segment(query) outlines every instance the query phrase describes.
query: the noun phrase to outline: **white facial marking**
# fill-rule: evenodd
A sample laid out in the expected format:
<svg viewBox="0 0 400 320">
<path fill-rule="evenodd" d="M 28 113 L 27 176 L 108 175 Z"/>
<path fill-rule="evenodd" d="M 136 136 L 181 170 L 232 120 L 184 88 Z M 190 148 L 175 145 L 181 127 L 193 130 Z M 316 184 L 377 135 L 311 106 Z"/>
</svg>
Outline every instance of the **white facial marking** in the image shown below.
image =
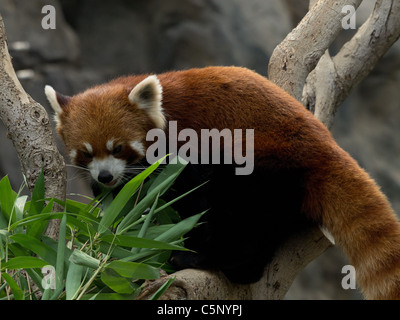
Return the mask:
<svg viewBox="0 0 400 320">
<path fill-rule="evenodd" d="M 77 151 L 74 149 L 73 149 L 69 152 L 69 156 L 72 163 L 75 164 L 76 160 Z"/>
<path fill-rule="evenodd" d="M 106 148 L 111 152 L 113 151 L 114 143 L 114 138 L 109 140 L 108 140 L 106 144 Z"/>
<path fill-rule="evenodd" d="M 86 148 L 88 152 L 92 154 L 93 153 L 93 149 L 91 145 L 87 142 L 85 142 L 83 143 Z"/>
<path fill-rule="evenodd" d="M 104 170 L 110 172 L 113 177 L 113 181 L 118 180 L 116 186 L 120 181 L 120 179 L 125 171 L 126 163 L 124 160 L 115 158 L 111 155 L 105 158 L 99 159 L 95 157 L 88 166 L 92 177 L 98 182 L 98 177 L 100 172 Z"/>
<path fill-rule="evenodd" d="M 130 145 L 132 149 L 136 151 L 136 152 L 142 156 L 146 155 L 145 154 L 145 149 L 143 143 L 142 143 L 139 141 L 133 141 L 129 143 L 131 144 Z"/>
</svg>

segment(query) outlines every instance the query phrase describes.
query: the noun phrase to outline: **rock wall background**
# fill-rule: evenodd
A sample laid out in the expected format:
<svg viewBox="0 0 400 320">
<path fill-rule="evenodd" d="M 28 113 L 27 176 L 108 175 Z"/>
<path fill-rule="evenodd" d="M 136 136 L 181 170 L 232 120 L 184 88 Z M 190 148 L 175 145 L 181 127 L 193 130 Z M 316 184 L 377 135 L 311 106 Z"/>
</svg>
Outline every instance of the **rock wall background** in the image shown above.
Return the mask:
<svg viewBox="0 0 400 320">
<path fill-rule="evenodd" d="M 90 0 L 0 0 L 0 12 L 4 19 L 14 65 L 24 89 L 51 112 L 43 92 L 44 84 L 50 84 L 62 93 L 72 95 L 90 86 L 124 74 L 153 72 L 158 73 L 169 70 L 212 65 L 236 65 L 251 68 L 263 75 L 267 74 L 268 60 L 274 48 L 298 22 L 307 10 L 307 0 L 168 0 L 113 0 L 98 1 Z M 337 115 L 333 132 L 340 145 L 352 154 L 382 187 L 399 214 L 400 207 L 400 46 L 398 42 L 382 60 L 372 73 L 351 95 L 345 102 Z M 341 286 L 341 268 L 348 263 L 340 250 L 332 248 L 309 265 L 298 278 L 287 295 L 287 299 L 360 299 L 358 290 L 343 290 Z M 7 138 L 4 127 L 0 124 L 0 178 L 7 173 L 16 189 L 23 182 L 18 161 L 11 143 Z M 56 30 L 43 30 L 41 26 L 42 15 L 41 10 L 45 4 L 54 5 L 57 13 Z M 90 194 L 85 181 L 73 170 L 69 169 L 69 193 Z M 363 22 L 373 1 L 369 1 L 357 13 L 358 25 Z M 351 36 L 354 31 L 344 31 L 332 50 Z"/>
</svg>

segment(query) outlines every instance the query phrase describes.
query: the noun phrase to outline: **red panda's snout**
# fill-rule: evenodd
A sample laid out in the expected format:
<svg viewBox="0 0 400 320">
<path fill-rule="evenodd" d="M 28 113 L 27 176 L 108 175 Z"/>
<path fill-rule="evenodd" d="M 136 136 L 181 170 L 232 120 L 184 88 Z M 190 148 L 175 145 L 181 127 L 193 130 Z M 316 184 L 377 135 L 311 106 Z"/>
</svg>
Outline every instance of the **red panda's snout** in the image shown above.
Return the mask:
<svg viewBox="0 0 400 320">
<path fill-rule="evenodd" d="M 124 173 L 126 168 L 126 164 L 125 160 L 116 158 L 112 156 L 109 156 L 103 159 L 99 159 L 93 158 L 93 160 L 89 163 L 88 168 L 91 175 L 93 179 L 99 183 L 103 184 L 104 186 L 112 188 L 117 186 L 122 182 Z"/>
<path fill-rule="evenodd" d="M 113 175 L 107 170 L 101 170 L 98 176 L 99 183 L 100 182 L 104 184 L 112 186 L 115 184 L 115 180 Z"/>
<path fill-rule="evenodd" d="M 72 163 L 79 167 L 87 169 L 93 179 L 98 183 L 108 188 L 114 188 L 124 182 L 125 178 L 129 177 L 133 170 L 138 167 L 137 163 L 141 161 L 145 155 L 145 147 L 140 141 L 136 140 L 126 143 L 116 142 L 120 139 L 113 138 L 106 141 L 101 141 L 101 139 L 95 143 L 84 142 L 76 147 L 70 150 L 69 155 Z"/>
</svg>

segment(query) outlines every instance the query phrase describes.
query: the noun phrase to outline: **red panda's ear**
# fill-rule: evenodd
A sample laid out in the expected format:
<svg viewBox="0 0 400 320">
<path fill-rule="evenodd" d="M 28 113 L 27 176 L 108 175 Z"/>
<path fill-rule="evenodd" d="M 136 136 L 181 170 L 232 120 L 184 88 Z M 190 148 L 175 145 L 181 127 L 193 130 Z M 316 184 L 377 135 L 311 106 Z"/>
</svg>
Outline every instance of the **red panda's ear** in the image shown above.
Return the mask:
<svg viewBox="0 0 400 320">
<path fill-rule="evenodd" d="M 156 75 L 153 75 L 148 77 L 134 87 L 131 91 L 128 96 L 130 103 L 138 105 L 137 107 L 147 112 L 148 116 L 153 120 L 158 128 L 164 128 L 165 124 L 165 119 L 162 110 L 162 87 L 160 82 Z"/>
<path fill-rule="evenodd" d="M 56 113 L 56 116 L 58 116 L 63 112 L 63 108 L 68 104 L 71 98 L 72 97 L 65 96 L 61 94 L 56 92 L 51 86 L 47 85 L 45 87 L 45 93 L 48 100 L 51 106 Z"/>
</svg>

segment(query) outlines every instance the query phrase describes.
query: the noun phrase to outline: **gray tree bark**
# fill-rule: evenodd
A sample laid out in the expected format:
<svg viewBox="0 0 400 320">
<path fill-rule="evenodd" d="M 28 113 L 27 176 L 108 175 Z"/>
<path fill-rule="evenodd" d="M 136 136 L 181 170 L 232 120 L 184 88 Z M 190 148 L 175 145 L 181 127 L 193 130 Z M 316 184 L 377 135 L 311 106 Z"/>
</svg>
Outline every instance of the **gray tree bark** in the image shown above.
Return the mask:
<svg viewBox="0 0 400 320">
<path fill-rule="evenodd" d="M 7 40 L 2 17 L 0 16 L 0 118 L 7 128 L 8 136 L 12 141 L 15 148 L 29 189 L 32 191 L 38 176 L 43 168 L 45 181 L 45 197 L 55 197 L 61 200 L 65 200 L 66 188 L 66 173 L 64 160 L 58 150 L 54 139 L 50 122 L 47 113 L 43 107 L 32 99 L 23 89 L 14 71 L 7 45 Z M 58 238 L 59 220 L 51 220 L 46 232 L 47 235 L 55 239 Z"/>
<path fill-rule="evenodd" d="M 378 62 L 399 37 L 400 31 L 400 2 L 393 0 L 377 0 L 373 11 L 366 22 L 360 27 L 355 35 L 350 41 L 345 44 L 336 56 L 331 57 L 327 51 L 314 70 L 308 76 L 303 90 L 301 99 L 304 105 L 311 110 L 315 110 L 315 116 L 321 120 L 329 129 L 330 128 L 337 110 L 341 104 L 350 93 L 354 87 L 358 85 L 372 70 Z"/>
</svg>

